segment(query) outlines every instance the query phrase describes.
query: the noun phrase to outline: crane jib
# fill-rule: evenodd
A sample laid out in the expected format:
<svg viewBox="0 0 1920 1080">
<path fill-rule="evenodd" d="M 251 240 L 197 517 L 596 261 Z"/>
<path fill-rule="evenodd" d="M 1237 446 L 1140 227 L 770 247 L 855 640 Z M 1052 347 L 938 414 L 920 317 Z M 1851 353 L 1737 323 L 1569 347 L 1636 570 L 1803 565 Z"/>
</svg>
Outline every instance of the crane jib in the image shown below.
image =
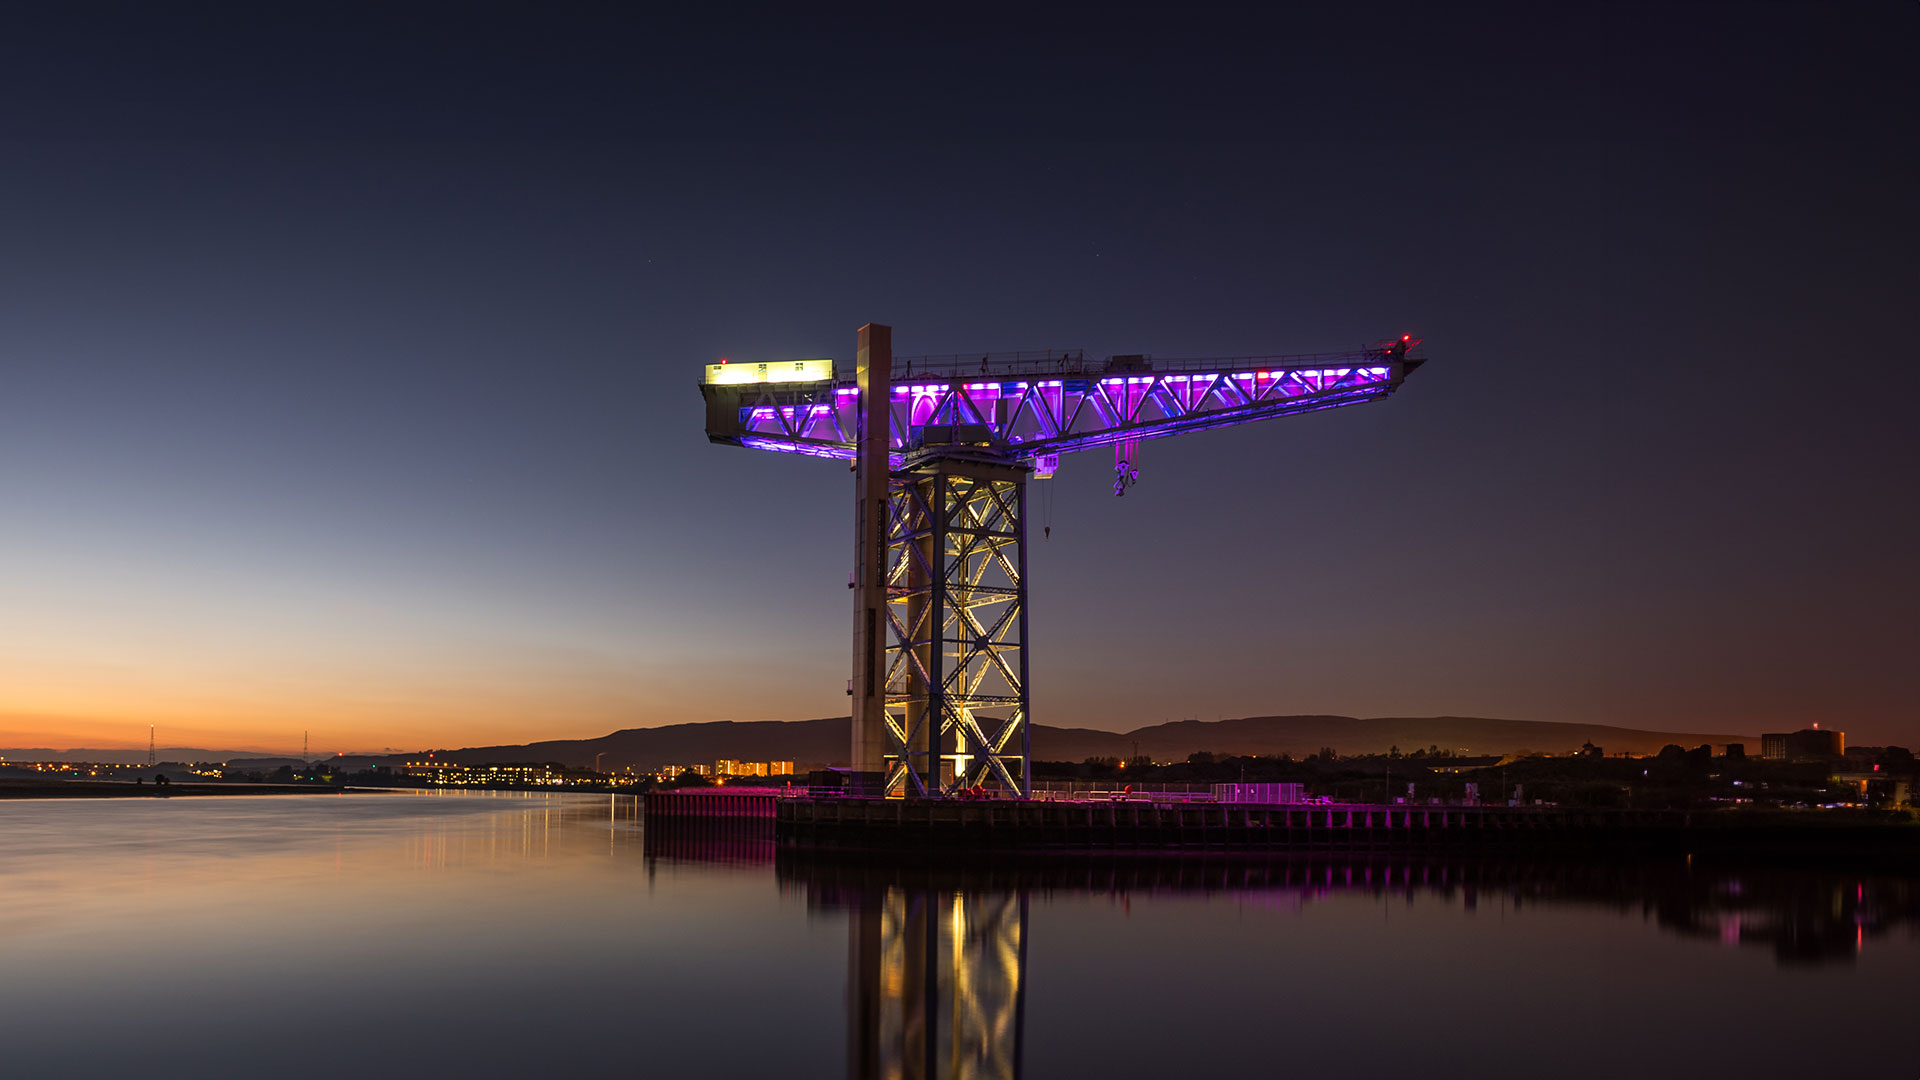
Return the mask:
<svg viewBox="0 0 1920 1080">
<path fill-rule="evenodd" d="M 1407 356 L 1407 343 L 1350 353 L 1292 357 L 1157 361 L 1141 356 L 1114 357 L 1095 365 L 1078 356 L 996 363 L 992 353 L 970 364 L 900 361 L 888 386 L 889 445 L 897 466 L 924 455 L 969 451 L 1027 464 L 1076 452 L 1375 401 L 1390 395 L 1421 361 Z M 707 434 L 712 441 L 768 451 L 850 460 L 855 456 L 855 417 L 860 391 L 850 380 L 821 378 L 811 381 L 709 381 L 701 387 L 708 400 Z M 806 361 L 812 372 L 826 374 L 828 361 Z"/>
</svg>

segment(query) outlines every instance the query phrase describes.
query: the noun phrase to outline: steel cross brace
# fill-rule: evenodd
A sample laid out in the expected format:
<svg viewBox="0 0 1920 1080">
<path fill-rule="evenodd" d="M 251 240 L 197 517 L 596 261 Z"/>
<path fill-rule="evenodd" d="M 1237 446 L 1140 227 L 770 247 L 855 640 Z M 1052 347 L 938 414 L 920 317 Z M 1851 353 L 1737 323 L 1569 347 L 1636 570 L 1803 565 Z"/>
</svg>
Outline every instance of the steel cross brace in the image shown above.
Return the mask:
<svg viewBox="0 0 1920 1080">
<path fill-rule="evenodd" d="M 1025 641 L 1024 491 L 1028 469 L 1017 464 L 936 458 L 891 478 L 887 536 L 886 792 L 925 798 L 983 786 L 1022 796 L 1031 791 Z"/>
</svg>

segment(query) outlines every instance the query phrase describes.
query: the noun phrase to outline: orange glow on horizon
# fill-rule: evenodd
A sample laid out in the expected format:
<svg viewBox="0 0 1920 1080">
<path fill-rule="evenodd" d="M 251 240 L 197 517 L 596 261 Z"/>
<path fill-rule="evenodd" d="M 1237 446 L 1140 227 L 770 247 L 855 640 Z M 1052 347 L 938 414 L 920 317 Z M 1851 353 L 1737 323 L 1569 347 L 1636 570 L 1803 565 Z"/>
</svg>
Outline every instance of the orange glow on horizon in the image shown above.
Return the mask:
<svg viewBox="0 0 1920 1080">
<path fill-rule="evenodd" d="M 0 714 L 0 748 L 146 750 L 151 724 L 158 746 L 298 755 L 307 732 L 314 756 L 524 743 L 549 739 L 594 738 L 622 729 L 727 718 L 693 712 L 662 696 L 646 702 L 608 687 L 475 687 L 463 694 L 449 688 L 398 687 L 383 693 L 323 693 L 291 686 L 285 694 L 195 693 L 152 685 L 84 688 L 41 685 L 9 689 L 9 698 Z"/>
</svg>

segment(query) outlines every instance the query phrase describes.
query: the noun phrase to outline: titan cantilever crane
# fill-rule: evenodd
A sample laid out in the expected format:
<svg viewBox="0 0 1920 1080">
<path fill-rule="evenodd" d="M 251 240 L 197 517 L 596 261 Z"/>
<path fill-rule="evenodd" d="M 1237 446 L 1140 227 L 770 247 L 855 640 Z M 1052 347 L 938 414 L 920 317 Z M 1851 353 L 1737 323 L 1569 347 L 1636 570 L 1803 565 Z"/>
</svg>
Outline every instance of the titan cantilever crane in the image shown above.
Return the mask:
<svg viewBox="0 0 1920 1080">
<path fill-rule="evenodd" d="M 982 786 L 1026 798 L 1031 785 L 1026 634 L 1025 494 L 1027 477 L 1050 478 L 1063 454 L 1114 446 L 1116 495 L 1137 479 L 1138 445 L 1144 440 L 1378 400 L 1391 394 L 1423 360 L 1409 356 L 1412 337 L 1354 352 L 1302 356 L 1165 360 L 1136 355 L 1091 360 L 1079 350 L 894 359 L 889 326 L 861 327 L 853 378 L 837 377 L 831 359 L 707 365 L 702 383 L 711 442 L 854 462 L 857 490 L 852 748 L 855 780 L 866 793 L 932 798 Z"/>
</svg>

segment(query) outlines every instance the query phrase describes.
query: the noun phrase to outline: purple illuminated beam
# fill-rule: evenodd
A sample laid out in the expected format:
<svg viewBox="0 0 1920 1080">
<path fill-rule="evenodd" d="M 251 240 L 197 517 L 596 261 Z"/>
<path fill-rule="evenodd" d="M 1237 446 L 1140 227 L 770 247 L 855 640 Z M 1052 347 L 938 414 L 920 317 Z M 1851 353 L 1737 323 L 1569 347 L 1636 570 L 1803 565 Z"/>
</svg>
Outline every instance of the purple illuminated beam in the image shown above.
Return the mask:
<svg viewBox="0 0 1920 1080">
<path fill-rule="evenodd" d="M 745 448 L 834 460 L 853 460 L 856 452 L 853 447 L 837 444 L 795 440 L 774 436 L 744 436 L 726 441 Z M 889 458 L 889 467 L 897 469 L 904 465 L 904 455 L 892 454 Z"/>
<path fill-rule="evenodd" d="M 1104 365 L 1097 369 L 1010 373 L 983 379 L 971 370 L 943 380 L 924 373 L 891 385 L 887 401 L 895 466 L 927 428 L 948 428 L 985 441 L 975 447 L 999 458 L 1031 459 L 1365 403 L 1389 396 L 1418 362 L 1388 350 L 1325 357 L 1230 361 L 1161 361 L 1150 367 Z M 707 388 L 711 415 L 737 414 L 738 422 L 708 427 L 711 440 L 767 451 L 836 460 L 852 460 L 857 388 L 846 384 L 816 383 Z M 913 454 L 948 452 L 937 445 Z"/>
<path fill-rule="evenodd" d="M 854 447 L 829 444 L 792 441 L 776 437 L 746 436 L 738 439 L 737 444 L 745 448 L 839 460 L 852 460 L 855 455 Z"/>
<path fill-rule="evenodd" d="M 1193 414 L 1175 419 L 1013 444 L 1006 451 L 1015 458 L 1031 458 L 1049 454 L 1062 454 L 1100 448 L 1128 440 L 1144 440 L 1213 429 L 1369 402 L 1389 396 L 1392 388 L 1388 386 L 1357 387 L 1333 394 L 1298 399 L 1267 407 Z"/>
<path fill-rule="evenodd" d="M 1307 396 L 1269 400 L 1138 423 L 1120 421 L 1115 408 L 1097 400 L 1085 406 L 1101 417 L 1101 425 L 1095 430 L 1057 436 L 1007 440 L 997 447 L 1000 452 L 1019 459 L 1097 449 L 1120 441 L 1152 439 L 1363 403 L 1386 397 L 1394 388 L 1391 384 L 1375 383 L 1344 387 Z M 756 410 L 744 422 L 749 431 L 726 441 L 751 449 L 838 460 L 852 460 L 855 452 L 851 444 L 787 433 L 769 410 Z M 908 425 L 909 433 L 922 426 Z M 1000 430 L 993 434 L 1006 438 Z"/>
</svg>

